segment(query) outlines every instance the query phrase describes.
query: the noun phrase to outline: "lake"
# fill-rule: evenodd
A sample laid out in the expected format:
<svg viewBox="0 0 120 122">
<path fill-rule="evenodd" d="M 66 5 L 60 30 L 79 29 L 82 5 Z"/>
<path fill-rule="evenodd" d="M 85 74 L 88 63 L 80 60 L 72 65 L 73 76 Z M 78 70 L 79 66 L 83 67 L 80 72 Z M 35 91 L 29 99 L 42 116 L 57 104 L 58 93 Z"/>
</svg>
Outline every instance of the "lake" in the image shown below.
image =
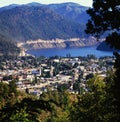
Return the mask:
<svg viewBox="0 0 120 122">
<path fill-rule="evenodd" d="M 97 46 L 90 46 L 86 47 L 82 47 L 70 48 L 54 48 L 50 49 L 52 48 L 48 49 L 40 49 L 28 50 L 27 53 L 30 54 L 31 54 L 37 57 L 42 56 L 48 57 L 55 56 L 65 56 L 69 55 L 74 57 L 81 56 L 87 56 L 88 54 L 92 54 L 99 58 L 99 57 L 108 56 L 113 56 L 113 52 L 111 51 L 102 51 L 96 50 Z"/>
</svg>

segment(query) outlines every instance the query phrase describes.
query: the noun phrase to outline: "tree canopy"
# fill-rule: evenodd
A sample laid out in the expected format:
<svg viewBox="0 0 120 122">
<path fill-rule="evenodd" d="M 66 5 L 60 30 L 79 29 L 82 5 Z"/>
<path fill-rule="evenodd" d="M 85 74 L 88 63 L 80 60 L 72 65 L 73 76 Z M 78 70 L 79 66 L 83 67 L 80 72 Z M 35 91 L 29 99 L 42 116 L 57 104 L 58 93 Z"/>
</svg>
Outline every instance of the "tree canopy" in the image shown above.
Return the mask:
<svg viewBox="0 0 120 122">
<path fill-rule="evenodd" d="M 106 34 L 106 39 L 105 41 L 109 44 L 116 49 L 120 49 L 120 0 L 93 0 L 93 8 L 90 8 L 87 12 L 90 16 L 91 17 L 86 25 L 87 27 L 85 31 L 86 31 L 86 33 L 94 35 L 95 35 L 98 39 L 100 35 L 104 34 L 104 37 Z M 113 78 L 113 85 L 110 86 L 111 91 L 109 91 L 112 96 L 113 94 L 115 100 L 114 104 L 117 105 L 117 110 L 119 114 L 120 112 L 120 95 L 119 97 L 120 91 L 120 54 L 116 53 L 114 53 L 114 54 L 116 58 L 114 66 L 115 70 L 115 76 Z M 110 85 L 111 83 L 110 79 L 108 81 Z M 119 121 L 120 119 L 120 113 L 118 119 Z"/>
<path fill-rule="evenodd" d="M 94 35 L 98 38 L 98 37 L 106 32 L 106 42 L 110 44 L 112 46 L 110 47 L 115 47 L 116 49 L 120 49 L 120 0 L 93 0 L 93 8 L 90 8 L 87 12 L 90 16 L 91 17 L 88 21 L 86 30 L 85 29 L 86 33 Z"/>
</svg>

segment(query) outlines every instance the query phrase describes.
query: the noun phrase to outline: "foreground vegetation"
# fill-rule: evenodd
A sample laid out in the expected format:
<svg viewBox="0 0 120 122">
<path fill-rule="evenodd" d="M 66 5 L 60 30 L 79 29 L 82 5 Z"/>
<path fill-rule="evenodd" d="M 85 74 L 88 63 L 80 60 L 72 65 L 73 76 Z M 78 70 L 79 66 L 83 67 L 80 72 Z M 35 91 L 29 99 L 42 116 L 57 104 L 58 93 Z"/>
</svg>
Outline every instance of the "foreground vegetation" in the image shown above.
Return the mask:
<svg viewBox="0 0 120 122">
<path fill-rule="evenodd" d="M 34 96 L 26 94 L 21 92 L 16 89 L 15 81 L 12 81 L 8 84 L 1 82 L 0 85 L 0 121 L 9 122 L 67 122 L 90 122 L 90 121 L 94 122 L 98 121 L 105 122 L 111 122 L 109 121 L 117 122 L 120 116 L 117 110 L 117 108 L 116 103 L 115 105 L 116 100 L 113 94 L 113 87 L 114 83 L 115 75 L 110 71 L 105 79 L 103 79 L 97 76 L 95 76 L 87 81 L 87 91 L 80 94 L 71 94 L 65 90 L 61 91 L 57 90 L 55 91 L 51 91 L 48 87 L 48 92 L 45 92 L 38 98 Z"/>
</svg>

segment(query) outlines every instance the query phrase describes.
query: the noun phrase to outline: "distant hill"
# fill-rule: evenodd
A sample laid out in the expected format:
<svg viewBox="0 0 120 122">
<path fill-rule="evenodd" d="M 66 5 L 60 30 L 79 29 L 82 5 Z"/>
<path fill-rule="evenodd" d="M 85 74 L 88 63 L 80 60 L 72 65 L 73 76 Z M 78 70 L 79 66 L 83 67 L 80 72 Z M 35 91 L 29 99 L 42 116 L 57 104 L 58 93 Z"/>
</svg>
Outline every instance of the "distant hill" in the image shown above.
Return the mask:
<svg viewBox="0 0 120 122">
<path fill-rule="evenodd" d="M 47 5 L 34 2 L 27 4 L 29 6 L 43 6 L 48 7 L 57 13 L 63 16 L 67 19 L 69 19 L 76 22 L 80 23 L 81 25 L 85 25 L 89 18 L 89 16 L 86 12 L 86 9 L 87 11 L 89 7 L 83 6 L 82 6 L 79 4 L 71 2 L 62 3 L 58 4 L 49 4 Z"/>
<path fill-rule="evenodd" d="M 85 36 L 84 30 L 84 26 L 83 25 L 72 20 L 66 18 L 61 15 L 60 15 L 47 7 L 41 5 L 41 3 L 38 7 L 36 4 L 28 4 L 30 5 L 25 5 L 14 7 L 11 9 L 7 9 L 4 11 L 0 12 L 0 29 L 1 27 L 0 33 L 7 35 L 10 38 L 14 40 L 21 41 L 31 40 L 42 39 L 46 39 L 44 40 L 51 39 L 55 39 L 57 38 L 66 39 Z"/>
<path fill-rule="evenodd" d="M 50 8 L 61 15 L 68 19 L 70 19 L 81 24 L 81 25 L 85 25 L 89 18 L 89 16 L 86 12 L 86 11 L 88 8 L 89 7 L 82 6 L 76 3 L 68 2 L 67 3 L 55 4 L 51 4 L 47 6 Z"/>
<path fill-rule="evenodd" d="M 33 3 L 24 4 L 27 6 L 41 7 L 40 6 L 48 7 L 59 14 L 63 16 L 67 19 L 69 19 L 77 22 L 81 24 L 84 24 L 84 26 L 89 18 L 89 16 L 86 12 L 86 10 L 90 7 L 82 6 L 79 4 L 71 2 L 62 3 L 58 4 L 51 4 L 45 5 L 47 4 L 42 4 L 35 2 L 31 2 Z M 12 4 L 11 5 L 0 8 L 0 11 L 7 10 L 14 8 L 18 6 L 20 6 L 22 5 Z"/>
<path fill-rule="evenodd" d="M 15 55 L 17 51 L 18 54 L 20 50 L 16 47 L 15 43 L 20 41 L 25 42 L 28 40 L 38 40 L 36 39 L 50 40 L 59 38 L 62 39 L 66 39 L 83 37 L 87 38 L 88 37 L 85 33 L 84 31 L 85 29 L 85 25 L 89 17 L 86 13 L 86 11 L 88 8 L 75 3 L 71 3 L 51 4 L 47 5 L 34 2 L 31 3 L 23 5 L 20 5 L 14 4 L 0 8 L 0 55 L 7 54 L 11 54 Z M 14 41 L 12 43 L 11 39 L 12 40 Z"/>
<path fill-rule="evenodd" d="M 20 5 L 16 4 L 11 4 L 11 5 L 3 7 L 0 8 L 0 12 L 7 10 L 9 10 L 18 6 Z"/>
</svg>

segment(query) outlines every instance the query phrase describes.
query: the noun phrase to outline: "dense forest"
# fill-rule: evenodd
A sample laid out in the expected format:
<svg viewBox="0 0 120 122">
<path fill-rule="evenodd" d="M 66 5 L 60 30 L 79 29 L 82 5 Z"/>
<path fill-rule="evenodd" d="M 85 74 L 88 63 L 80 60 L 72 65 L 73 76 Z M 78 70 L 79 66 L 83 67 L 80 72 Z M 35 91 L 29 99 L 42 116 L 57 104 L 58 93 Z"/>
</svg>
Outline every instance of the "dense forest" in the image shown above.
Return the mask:
<svg viewBox="0 0 120 122">
<path fill-rule="evenodd" d="M 0 56 L 7 56 L 5 57 L 10 56 L 16 56 L 20 53 L 20 49 L 16 46 L 16 44 L 11 41 L 11 40 L 6 37 L 2 35 L 0 35 Z"/>
<path fill-rule="evenodd" d="M 11 9 L 0 12 L 0 29 L 1 27 L 0 33 L 7 35 L 10 38 L 16 41 L 20 41 L 35 40 L 40 39 L 49 40 L 58 38 L 63 39 L 75 38 L 84 36 L 85 34 L 83 28 L 85 28 L 85 24 L 84 26 L 72 20 L 66 18 L 61 15 L 60 15 L 47 7 L 39 6 L 32 6 L 22 5 L 24 6 L 19 6 Z"/>
<path fill-rule="evenodd" d="M 105 122 L 109 122 L 113 121 L 117 122 L 119 117 L 119 114 L 116 109 L 117 106 L 114 104 L 115 100 L 113 96 L 111 88 L 112 88 L 113 84 L 114 74 L 110 71 L 105 79 L 101 79 L 100 77 L 96 76 L 95 76 L 87 81 L 87 87 L 88 91 L 87 92 L 83 91 L 79 94 L 72 94 L 68 92 L 62 88 L 55 91 L 51 91 L 48 86 L 48 92 L 44 92 L 39 98 L 28 94 L 23 92 L 21 92 L 16 89 L 15 80 L 13 80 L 8 84 L 1 82 L 0 85 L 1 89 L 0 90 L 0 121 L 3 122 L 55 122 L 91 122 L 89 121 L 94 122 L 98 121 Z"/>
</svg>

